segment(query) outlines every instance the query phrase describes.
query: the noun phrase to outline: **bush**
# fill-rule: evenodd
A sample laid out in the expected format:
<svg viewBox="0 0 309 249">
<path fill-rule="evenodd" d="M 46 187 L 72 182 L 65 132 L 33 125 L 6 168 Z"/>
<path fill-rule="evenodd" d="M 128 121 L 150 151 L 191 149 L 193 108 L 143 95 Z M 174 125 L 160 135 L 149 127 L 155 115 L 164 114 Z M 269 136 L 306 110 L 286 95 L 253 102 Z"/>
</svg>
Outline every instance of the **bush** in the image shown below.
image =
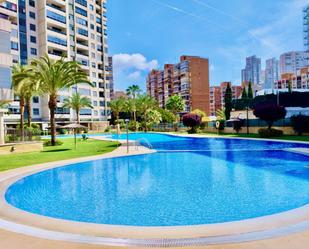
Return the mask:
<svg viewBox="0 0 309 249">
<path fill-rule="evenodd" d="M 275 105 L 271 104 L 263 104 L 256 106 L 253 113 L 256 117 L 266 122 L 267 122 L 269 130 L 271 128 L 274 122 L 285 118 L 286 114 L 287 113 L 285 108 L 282 106 Z"/>
<path fill-rule="evenodd" d="M 188 133 L 197 133 L 197 130 L 200 125 L 201 125 L 201 121 L 202 121 L 200 116 L 196 114 L 188 113 L 183 116 L 182 119 L 184 126 L 189 127 L 191 128 L 188 131 Z"/>
<path fill-rule="evenodd" d="M 309 132 L 309 116 L 301 115 L 295 115 L 297 116 L 292 116 L 291 119 L 292 126 L 295 132 L 299 135 L 301 135 L 306 132 Z"/>
<path fill-rule="evenodd" d="M 105 133 L 109 133 L 111 131 L 111 127 L 109 126 L 107 126 L 104 131 Z"/>
<path fill-rule="evenodd" d="M 261 138 L 279 137 L 283 135 L 283 131 L 282 130 L 272 129 L 266 129 L 262 128 L 264 129 L 259 129 L 259 131 L 258 132 Z"/>
<path fill-rule="evenodd" d="M 243 124 L 243 120 L 234 120 L 233 123 L 233 129 L 236 131 L 237 135 L 242 128 Z"/>
<path fill-rule="evenodd" d="M 64 135 L 68 134 L 68 130 L 61 128 L 60 130 L 59 128 L 59 133 L 60 135 Z"/>
<path fill-rule="evenodd" d="M 128 127 L 129 130 L 132 131 L 138 131 L 140 126 L 139 122 L 131 121 L 130 120 Z"/>
<path fill-rule="evenodd" d="M 46 141 L 45 140 L 43 145 L 46 147 L 52 146 L 51 141 L 49 140 Z M 60 140 L 56 140 L 55 145 L 55 146 L 59 146 L 63 145 L 63 142 Z"/>
</svg>

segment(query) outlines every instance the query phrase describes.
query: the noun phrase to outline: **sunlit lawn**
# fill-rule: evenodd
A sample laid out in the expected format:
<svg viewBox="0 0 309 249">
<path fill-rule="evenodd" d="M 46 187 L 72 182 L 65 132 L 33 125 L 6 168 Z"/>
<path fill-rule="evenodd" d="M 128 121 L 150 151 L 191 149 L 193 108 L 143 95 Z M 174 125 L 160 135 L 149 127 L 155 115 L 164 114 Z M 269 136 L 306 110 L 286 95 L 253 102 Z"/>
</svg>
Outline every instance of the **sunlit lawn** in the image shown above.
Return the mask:
<svg viewBox="0 0 309 249">
<path fill-rule="evenodd" d="M 0 171 L 3 171 L 20 167 L 32 165 L 41 163 L 50 162 L 81 157 L 98 155 L 110 152 L 119 147 L 117 142 L 102 141 L 94 140 L 81 141 L 81 139 L 78 139 L 77 144 L 77 148 L 75 151 L 74 143 L 74 139 L 63 139 L 64 144 L 60 146 L 50 147 L 44 147 L 44 151 L 40 152 L 27 153 L 4 155 L 0 155 Z"/>
</svg>

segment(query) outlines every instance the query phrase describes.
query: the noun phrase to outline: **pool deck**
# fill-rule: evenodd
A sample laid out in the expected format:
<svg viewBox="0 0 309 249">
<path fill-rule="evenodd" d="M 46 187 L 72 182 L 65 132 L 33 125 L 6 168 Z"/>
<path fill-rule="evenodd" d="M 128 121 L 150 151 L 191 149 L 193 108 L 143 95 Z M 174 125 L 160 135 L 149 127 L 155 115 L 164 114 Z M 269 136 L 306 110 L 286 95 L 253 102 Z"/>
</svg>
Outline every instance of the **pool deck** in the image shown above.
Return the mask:
<svg viewBox="0 0 309 249">
<path fill-rule="evenodd" d="M 126 146 L 123 145 L 112 152 L 101 156 L 95 156 L 31 166 L 12 170 L 0 173 L 0 249 L 45 249 L 54 248 L 75 249 L 116 248 L 147 248 L 151 247 L 164 248 L 168 247 L 172 248 L 176 247 L 220 249 L 309 249 L 309 205 L 284 213 L 243 221 L 201 226 L 179 227 L 158 227 L 154 228 L 100 225 L 67 221 L 50 218 L 28 213 L 8 205 L 3 197 L 8 186 L 17 180 L 31 174 L 48 169 L 85 161 L 123 156 L 127 156 Z M 140 146 L 130 148 L 130 155 L 136 155 L 156 152 Z"/>
</svg>

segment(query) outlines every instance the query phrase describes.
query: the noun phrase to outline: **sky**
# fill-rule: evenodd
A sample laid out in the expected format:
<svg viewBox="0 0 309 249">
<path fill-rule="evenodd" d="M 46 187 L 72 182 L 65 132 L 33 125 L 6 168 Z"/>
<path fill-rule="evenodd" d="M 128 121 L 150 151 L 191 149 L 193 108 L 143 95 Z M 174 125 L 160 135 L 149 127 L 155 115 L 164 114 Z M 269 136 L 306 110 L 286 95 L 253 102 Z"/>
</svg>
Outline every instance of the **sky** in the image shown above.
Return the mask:
<svg viewBox="0 0 309 249">
<path fill-rule="evenodd" d="M 300 51 L 304 49 L 303 42 L 302 10 L 305 5 L 309 4 L 309 0 L 183 0 L 108 0 L 107 6 L 108 14 L 108 37 L 109 53 L 114 59 L 114 78 L 116 90 L 124 90 L 132 84 L 137 84 L 145 91 L 147 73 L 152 69 L 161 69 L 165 63 L 178 63 L 180 55 L 194 55 L 209 58 L 210 64 L 210 85 L 218 85 L 224 81 L 231 81 L 236 85 L 241 84 L 241 70 L 245 65 L 245 57 L 255 55 L 262 58 L 262 68 L 264 68 L 265 60 L 274 57 L 278 58 L 282 53 L 295 50 Z"/>
</svg>

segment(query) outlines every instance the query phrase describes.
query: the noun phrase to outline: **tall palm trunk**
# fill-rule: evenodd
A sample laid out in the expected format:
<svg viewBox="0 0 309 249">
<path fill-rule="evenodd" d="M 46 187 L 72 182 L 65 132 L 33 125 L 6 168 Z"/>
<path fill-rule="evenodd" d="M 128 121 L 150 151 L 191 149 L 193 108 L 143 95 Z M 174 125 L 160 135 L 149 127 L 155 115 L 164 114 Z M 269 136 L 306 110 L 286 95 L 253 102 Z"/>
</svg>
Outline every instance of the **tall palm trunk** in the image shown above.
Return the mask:
<svg viewBox="0 0 309 249">
<path fill-rule="evenodd" d="M 32 113 L 31 102 L 31 98 L 27 98 L 26 100 L 27 114 L 28 114 L 27 119 L 27 126 L 30 127 L 31 127 L 32 117 Z"/>
<path fill-rule="evenodd" d="M 48 103 L 50 111 L 50 119 L 51 137 L 51 145 L 54 146 L 55 146 L 56 142 L 56 134 L 55 117 L 55 111 L 57 107 L 57 96 L 55 95 L 50 95 L 49 103 Z"/>
<path fill-rule="evenodd" d="M 25 103 L 25 99 L 22 97 L 20 97 L 20 133 L 21 141 L 24 141 L 24 119 Z"/>
<path fill-rule="evenodd" d="M 80 124 L 80 110 L 78 109 L 76 109 L 76 111 L 77 123 Z"/>
</svg>

